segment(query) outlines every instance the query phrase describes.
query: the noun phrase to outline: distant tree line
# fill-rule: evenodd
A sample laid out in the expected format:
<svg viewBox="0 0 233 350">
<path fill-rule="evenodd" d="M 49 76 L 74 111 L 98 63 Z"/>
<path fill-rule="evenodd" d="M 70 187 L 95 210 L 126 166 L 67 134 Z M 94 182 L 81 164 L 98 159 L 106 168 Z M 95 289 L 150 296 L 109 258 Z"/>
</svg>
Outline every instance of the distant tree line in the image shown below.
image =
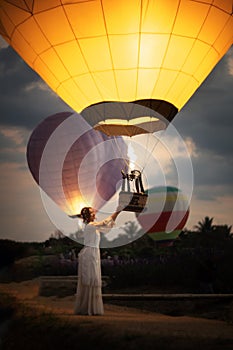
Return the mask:
<svg viewBox="0 0 233 350">
<path fill-rule="evenodd" d="M 206 217 L 191 230 L 184 229 L 171 247 L 163 247 L 157 242 L 153 240 L 146 234 L 125 245 L 112 248 L 101 248 L 102 266 L 102 274 L 110 276 L 113 288 L 123 288 L 147 285 L 154 287 L 160 286 L 164 289 L 179 285 L 182 290 L 195 290 L 199 288 L 199 283 L 210 281 L 214 286 L 216 292 L 233 291 L 232 271 L 233 267 L 233 235 L 231 231 L 232 227 L 227 225 L 214 225 L 213 218 Z M 17 242 L 9 240 L 0 240 L 0 279 L 10 280 L 29 279 L 44 275 L 72 275 L 77 274 L 77 260 L 71 259 L 69 253 L 74 250 L 77 256 L 83 245 L 64 235 L 59 231 L 55 231 L 45 242 Z M 126 234 L 126 242 L 133 236 L 130 228 Z"/>
<path fill-rule="evenodd" d="M 134 240 L 132 230 L 126 231 L 126 242 L 129 242 L 129 237 L 132 242 L 118 247 L 101 249 L 102 256 L 107 256 L 120 255 L 124 258 L 132 257 L 133 258 L 148 258 L 163 254 L 169 254 L 174 251 L 177 253 L 182 250 L 187 249 L 196 250 L 207 249 L 226 252 L 231 251 L 232 253 L 233 243 L 233 233 L 231 232 L 232 226 L 224 225 L 213 225 L 213 218 L 206 217 L 195 225 L 194 230 L 184 229 L 174 243 L 172 247 L 160 247 L 160 244 L 150 238 L 149 235 L 144 235 L 138 239 Z M 24 257 L 35 255 L 43 255 L 60 254 L 75 248 L 77 255 L 83 245 L 63 234 L 63 233 L 57 230 L 48 239 L 43 242 L 20 242 L 7 239 L 0 239 L 0 268 L 13 263 L 14 261 Z"/>
<path fill-rule="evenodd" d="M 72 240 L 68 237 L 63 235 L 60 231 L 55 231 L 48 239 L 42 242 L 22 242 L 6 239 L 0 239 L 0 269 L 5 266 L 12 264 L 19 259 L 31 256 L 38 255 L 40 256 L 45 255 L 52 255 L 62 253 L 71 249 L 74 247 L 80 250 L 82 246 Z"/>
</svg>

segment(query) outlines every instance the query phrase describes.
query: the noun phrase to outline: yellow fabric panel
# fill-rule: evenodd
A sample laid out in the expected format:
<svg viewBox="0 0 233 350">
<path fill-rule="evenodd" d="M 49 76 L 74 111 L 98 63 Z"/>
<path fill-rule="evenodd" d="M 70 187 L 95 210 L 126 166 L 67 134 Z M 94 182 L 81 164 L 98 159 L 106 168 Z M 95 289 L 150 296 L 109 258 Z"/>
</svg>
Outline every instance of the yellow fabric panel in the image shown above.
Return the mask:
<svg viewBox="0 0 233 350">
<path fill-rule="evenodd" d="M 182 67 L 182 71 L 186 72 L 187 73 L 192 72 L 190 71 L 195 72 L 206 55 L 209 50 L 209 45 L 201 41 L 197 40 L 196 40 L 184 64 Z"/>
<path fill-rule="evenodd" d="M 201 82 L 203 81 L 203 77 L 206 77 L 209 73 L 211 71 L 211 67 L 215 66 L 220 58 L 218 53 L 212 48 L 210 48 L 210 49 L 202 62 L 197 70 L 194 74 L 194 75 L 199 82 Z"/>
<path fill-rule="evenodd" d="M 27 41 L 29 44 L 35 51 L 38 54 L 46 50 L 51 46 L 47 39 L 46 40 L 46 36 L 42 34 L 40 29 L 38 25 L 33 17 L 31 17 L 25 22 L 20 25 L 18 29 L 21 34 L 23 35 L 23 33 L 27 32 Z"/>
<path fill-rule="evenodd" d="M 11 45 L 23 58 L 47 83 L 52 89 L 59 92 L 64 101 L 79 112 L 88 105 L 103 101 L 129 101 L 152 98 L 166 100 L 180 109 L 191 96 L 231 45 L 233 32 L 233 19 L 229 17 L 232 10 L 232 0 L 206 0 L 200 1 L 178 0 L 152 0 L 148 1 L 134 0 L 97 0 L 93 1 L 81 0 L 36 0 L 32 1 L 12 0 L 11 3 L 1 0 L 0 12 L 1 32 Z M 30 12 L 24 10 L 33 6 L 34 21 Z M 179 71 L 186 73 L 180 76 Z M 9 38 L 4 35 L 5 31 Z"/>
<path fill-rule="evenodd" d="M 55 75 L 60 82 L 61 82 L 69 78 L 70 76 L 67 70 L 64 66 L 64 65 L 57 55 L 55 50 L 52 48 L 50 48 L 50 49 L 44 52 L 40 55 L 41 60 L 49 67 L 50 67 L 51 72 Z"/>
<path fill-rule="evenodd" d="M 7 14 L 3 11 L 2 11 L 0 19 L 0 23 L 2 23 L 3 31 L 3 33 L 1 29 L 1 34 L 5 33 L 10 38 L 14 30 L 15 26 L 9 18 Z"/>
<path fill-rule="evenodd" d="M 68 105 L 76 106 L 88 105 L 89 103 L 88 97 L 84 95 L 78 86 L 73 79 L 67 79 L 69 80 L 63 82 L 57 89 L 57 93 L 66 101 L 67 101 Z M 80 106 L 78 109 L 75 110 L 80 110 Z"/>
<path fill-rule="evenodd" d="M 55 51 L 62 61 L 66 63 L 66 67 L 68 71 L 71 76 L 74 76 L 86 73 L 88 72 L 88 68 L 85 61 L 79 46 L 76 40 L 74 40 L 74 41 L 55 46 L 54 47 Z M 76 64 L 73 63 L 76 62 Z"/>
<path fill-rule="evenodd" d="M 64 6 L 65 11 L 69 19 L 69 21 L 77 38 L 93 37 L 105 35 L 106 33 L 105 25 L 102 10 L 101 3 L 98 1 L 91 1 L 87 2 L 82 2 L 77 4 L 67 5 Z M 88 13 L 88 19 L 86 18 Z M 78 17 L 78 22 L 77 20 Z"/>
<path fill-rule="evenodd" d="M 214 44 L 214 48 L 215 47 L 217 51 L 221 53 L 221 57 L 232 44 L 233 23 L 233 17 L 231 17 L 227 19 L 229 20 L 219 36 L 218 37 Z"/>
<path fill-rule="evenodd" d="M 166 100 L 171 101 L 175 100 L 178 105 L 180 100 L 181 102 L 190 92 L 195 90 L 198 86 L 198 82 L 191 76 L 181 72 L 177 73 L 177 76 L 165 97 Z"/>
<path fill-rule="evenodd" d="M 49 42 L 53 45 L 55 45 L 74 40 L 75 38 L 68 21 L 66 17 L 62 7 L 56 7 L 56 8 L 35 14 L 35 18 L 38 22 L 43 33 L 46 33 L 46 36 Z"/>
<path fill-rule="evenodd" d="M 179 3 L 179 0 L 155 0 L 151 1 L 143 1 L 142 25 L 141 30 L 144 33 L 159 33 L 157 34 L 169 33 L 171 32 L 176 15 L 177 11 L 177 7 Z"/>
<path fill-rule="evenodd" d="M 24 57 L 27 56 L 28 63 L 31 67 L 33 64 L 33 63 L 37 56 L 35 52 L 27 42 L 18 30 L 16 29 L 13 34 L 11 43 L 14 48 L 19 54 L 20 55 Z"/>
<path fill-rule="evenodd" d="M 108 41 L 106 37 L 95 37 L 97 38 L 81 39 L 79 41 L 80 47 L 83 54 L 88 64 L 89 69 L 93 71 L 106 70 L 112 69 L 112 65 L 111 60 L 109 48 Z"/>
<path fill-rule="evenodd" d="M 212 4 L 213 3 L 213 0 L 204 0 L 202 2 L 207 4 Z M 185 1 L 189 1 L 189 0 L 185 0 Z M 198 0 L 196 0 L 198 2 Z M 223 0 L 223 1 L 225 1 Z M 195 0 L 194 1 L 195 1 Z"/>
<path fill-rule="evenodd" d="M 140 47 L 140 54 L 139 67 L 142 68 L 146 68 L 159 67 L 162 63 L 167 47 L 169 40 L 170 35 L 166 34 L 161 35 L 157 34 L 142 34 L 141 36 Z"/>
<path fill-rule="evenodd" d="M 214 7 L 211 7 L 210 11 L 205 22 L 204 23 L 201 31 L 198 37 L 201 40 L 210 44 L 211 45 L 215 42 L 216 38 L 221 34 L 222 29 L 226 23 L 229 17 L 230 16 L 226 13 Z"/>
<path fill-rule="evenodd" d="M 30 13 L 23 10 L 16 6 L 14 6 L 11 4 L 7 2 L 4 2 L 4 10 L 7 14 L 14 25 L 15 26 L 19 25 L 21 23 L 27 19 L 27 18 L 31 17 L 31 15 Z"/>
<path fill-rule="evenodd" d="M 115 69 L 129 69 L 136 68 L 138 63 L 138 35 L 132 34 L 128 34 L 130 35 L 123 35 L 109 36 L 111 54 L 112 52 L 113 65 Z"/>
<path fill-rule="evenodd" d="M 112 70 L 111 71 L 99 72 L 93 73 L 93 78 L 95 81 L 97 86 L 99 86 L 100 90 L 102 95 L 105 96 L 105 101 L 114 101 L 119 100 L 118 93 L 115 80 L 114 73 Z"/>
<path fill-rule="evenodd" d="M 33 12 L 36 13 L 50 9 L 55 7 L 60 6 L 61 3 L 60 0 L 40 0 L 38 1 L 32 1 L 34 2 L 33 7 Z"/>
<path fill-rule="evenodd" d="M 143 99 L 151 98 L 155 83 L 157 80 L 160 70 L 158 69 L 139 69 L 138 73 L 137 88 L 137 95 L 141 97 Z"/>
<path fill-rule="evenodd" d="M 75 82 L 85 96 L 87 96 L 89 102 L 94 101 L 93 103 L 94 103 L 98 101 L 103 101 L 104 98 L 100 93 L 98 89 L 92 76 L 88 74 L 80 76 L 76 78 L 75 77 Z M 77 98 L 78 100 L 78 95 Z M 92 103 L 87 103 L 90 104 Z"/>
<path fill-rule="evenodd" d="M 153 91 L 153 96 L 159 96 L 156 98 L 160 99 L 163 99 L 164 97 L 168 92 L 173 83 L 177 76 L 177 71 L 170 70 L 166 70 L 162 68 L 159 73 L 158 78 L 156 82 L 155 87 Z M 167 101 L 172 103 L 172 101 L 169 100 Z"/>
<path fill-rule="evenodd" d="M 170 40 L 169 43 L 165 58 L 163 64 L 163 68 L 169 69 L 173 69 L 179 71 L 183 65 L 187 57 L 191 50 L 194 43 L 194 39 L 189 38 L 185 37 L 177 36 L 172 35 Z M 190 73 L 193 74 L 192 70 Z"/>
<path fill-rule="evenodd" d="M 230 14 L 231 12 L 232 14 L 232 3 L 230 1 L 218 0 L 214 0 L 213 3 L 213 5 L 217 7 L 222 9 Z"/>
<path fill-rule="evenodd" d="M 23 0 L 27 6 L 27 8 L 30 9 L 28 10 L 32 12 L 33 8 L 33 4 L 34 0 Z"/>
<path fill-rule="evenodd" d="M 179 86 L 179 92 L 180 92 L 177 98 L 176 103 L 178 107 L 178 108 L 182 108 L 185 100 L 186 103 L 191 97 L 199 86 L 198 82 L 190 77 L 189 85 L 186 85 L 184 89 L 181 92 Z M 169 99 L 169 94 L 168 97 Z M 172 91 L 171 92 L 172 94 Z"/>
<path fill-rule="evenodd" d="M 135 69 L 133 70 L 119 70 L 116 72 L 116 76 L 117 88 L 119 93 L 119 97 L 120 101 L 132 101 L 136 99 L 136 95 L 135 95 L 137 84 L 137 70 Z"/>
<path fill-rule="evenodd" d="M 20 8 L 24 10 L 28 11 L 28 8 L 24 1 L 25 0 L 10 0 L 9 2 L 14 5 L 15 5 Z"/>
<path fill-rule="evenodd" d="M 65 101 L 68 106 L 72 106 L 73 109 L 75 107 L 73 107 L 75 103 L 73 102 L 75 102 L 72 96 L 70 96 L 70 91 L 67 91 L 64 87 L 64 82 L 63 84 L 58 86 L 56 90 L 56 92 L 59 96 L 59 97 Z M 79 110 L 81 106 L 77 104 L 76 105 L 76 110 Z"/>
<path fill-rule="evenodd" d="M 197 37 L 199 32 L 208 13 L 209 9 L 209 5 L 202 3 L 194 1 L 185 1 L 181 2 L 178 10 L 178 14 L 174 25 L 173 34 L 180 35 L 184 35 L 188 37 L 193 37 L 193 38 Z M 190 20 L 189 14 L 192 13 L 192 20 Z"/>
<path fill-rule="evenodd" d="M 77 3 L 77 4 L 79 3 L 86 2 L 90 1 L 88 2 L 93 1 L 100 1 L 98 0 L 60 0 L 61 3 L 65 5 L 68 4 L 72 4 Z"/>
<path fill-rule="evenodd" d="M 107 29 L 107 34 L 116 34 L 135 33 L 139 33 L 140 16 L 140 12 L 141 0 L 118 0 L 116 1 L 102 0 L 106 23 Z"/>
<path fill-rule="evenodd" d="M 33 67 L 35 70 L 40 72 L 40 75 L 55 92 L 60 83 L 58 80 L 48 67 L 46 63 L 44 61 L 43 62 L 39 56 L 34 63 Z"/>
</svg>

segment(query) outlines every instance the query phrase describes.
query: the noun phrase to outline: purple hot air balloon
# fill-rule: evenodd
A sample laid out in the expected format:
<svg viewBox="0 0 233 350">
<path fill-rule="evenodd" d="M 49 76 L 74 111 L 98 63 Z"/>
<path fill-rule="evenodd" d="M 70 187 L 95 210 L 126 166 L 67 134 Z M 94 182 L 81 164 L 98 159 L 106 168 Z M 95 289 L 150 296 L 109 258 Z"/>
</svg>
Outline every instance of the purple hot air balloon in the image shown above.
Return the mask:
<svg viewBox="0 0 233 350">
<path fill-rule="evenodd" d="M 70 112 L 65 112 L 52 115 L 43 120 L 34 130 L 32 133 L 27 146 L 27 159 L 30 170 L 36 182 L 57 205 L 70 216 L 77 214 L 83 206 L 91 206 L 98 210 L 113 196 L 120 186 L 121 178 L 121 169 L 125 168 L 125 164 L 127 157 L 127 147 L 121 137 L 115 138 L 109 137 L 99 131 L 92 129 L 88 123 L 78 114 Z"/>
</svg>

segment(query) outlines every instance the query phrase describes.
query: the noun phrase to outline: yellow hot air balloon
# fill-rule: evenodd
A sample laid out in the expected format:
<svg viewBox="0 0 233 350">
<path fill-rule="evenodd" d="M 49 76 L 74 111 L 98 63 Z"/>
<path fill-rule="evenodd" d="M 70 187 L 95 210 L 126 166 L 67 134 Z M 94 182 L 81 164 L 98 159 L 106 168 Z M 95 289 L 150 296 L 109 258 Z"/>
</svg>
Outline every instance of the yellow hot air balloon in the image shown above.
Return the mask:
<svg viewBox="0 0 233 350">
<path fill-rule="evenodd" d="M 101 102 L 112 101 L 130 102 L 137 101 L 154 109 L 170 120 L 185 104 L 201 84 L 232 44 L 233 35 L 232 0 L 205 0 L 201 1 L 185 0 L 86 0 L 51 0 L 47 1 L 35 0 L 0 0 L 0 32 L 3 37 L 18 53 L 66 103 L 79 113 L 88 106 Z"/>
</svg>

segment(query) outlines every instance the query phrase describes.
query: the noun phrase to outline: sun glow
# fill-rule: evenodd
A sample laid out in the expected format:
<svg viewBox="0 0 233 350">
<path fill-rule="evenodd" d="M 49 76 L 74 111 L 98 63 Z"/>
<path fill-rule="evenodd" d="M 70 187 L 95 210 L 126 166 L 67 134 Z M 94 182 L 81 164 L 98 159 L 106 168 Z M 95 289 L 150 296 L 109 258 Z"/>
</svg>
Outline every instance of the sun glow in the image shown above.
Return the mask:
<svg viewBox="0 0 233 350">
<path fill-rule="evenodd" d="M 69 205 L 71 209 L 71 215 L 80 214 L 82 208 L 84 208 L 86 206 L 90 206 L 89 204 L 84 201 L 82 197 L 77 197 L 73 198 L 70 202 Z"/>
</svg>

